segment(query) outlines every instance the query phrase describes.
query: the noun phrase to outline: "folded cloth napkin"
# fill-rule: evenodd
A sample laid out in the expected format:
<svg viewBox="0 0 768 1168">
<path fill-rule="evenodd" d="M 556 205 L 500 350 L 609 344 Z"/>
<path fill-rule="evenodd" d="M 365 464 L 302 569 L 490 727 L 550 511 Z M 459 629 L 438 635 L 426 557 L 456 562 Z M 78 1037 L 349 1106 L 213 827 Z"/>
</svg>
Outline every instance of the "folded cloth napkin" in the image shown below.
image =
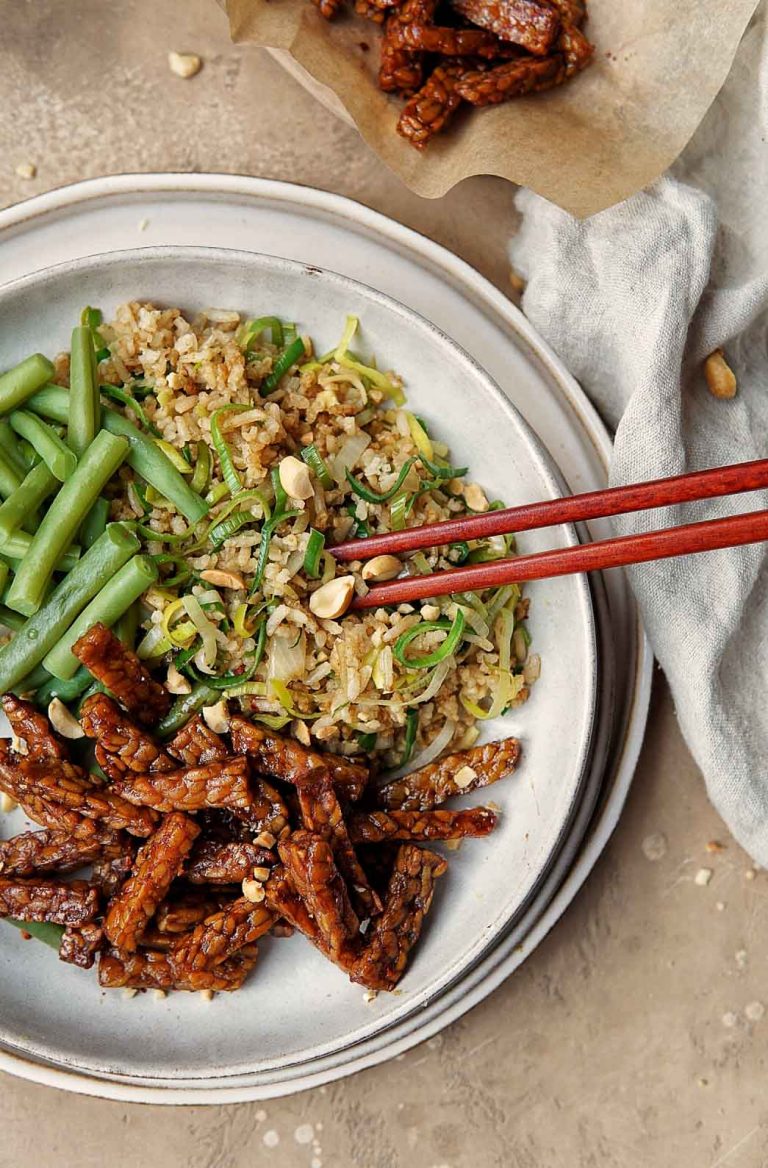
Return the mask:
<svg viewBox="0 0 768 1168">
<path fill-rule="evenodd" d="M 516 196 L 523 223 L 510 248 L 513 267 L 528 281 L 522 304 L 527 315 L 576 376 L 615 433 L 610 482 L 620 484 L 768 456 L 768 3 L 761 5 L 749 27 L 724 90 L 674 170 L 647 191 L 582 222 L 525 190 Z M 630 568 L 631 579 L 653 649 L 669 680 L 684 736 L 705 778 L 710 798 L 736 838 L 759 864 L 768 867 L 768 567 L 766 546 L 754 545 Z M 652 512 L 615 521 L 622 534 L 768 507 L 768 491 Z M 718 400 L 709 392 L 703 374 L 703 359 L 720 345 L 736 375 L 739 389 L 733 400 Z"/>
</svg>

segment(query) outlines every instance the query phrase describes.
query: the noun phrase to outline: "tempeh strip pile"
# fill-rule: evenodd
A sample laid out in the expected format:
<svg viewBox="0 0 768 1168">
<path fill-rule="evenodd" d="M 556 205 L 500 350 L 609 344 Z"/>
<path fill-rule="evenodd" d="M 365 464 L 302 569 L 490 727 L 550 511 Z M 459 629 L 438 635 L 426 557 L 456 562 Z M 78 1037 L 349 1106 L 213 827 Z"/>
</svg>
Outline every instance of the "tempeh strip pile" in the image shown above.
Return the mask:
<svg viewBox="0 0 768 1168">
<path fill-rule="evenodd" d="M 114 946 L 123 951 L 136 950 L 144 930 L 178 874 L 193 843 L 201 830 L 193 820 L 179 812 L 172 812 L 165 817 L 155 833 L 139 851 L 131 875 L 110 903 L 105 919 L 105 933 Z"/>
<path fill-rule="evenodd" d="M 229 754 L 228 747 L 222 738 L 209 728 L 201 716 L 197 713 L 182 727 L 166 745 L 167 753 L 188 767 L 204 765 L 209 763 L 226 759 Z"/>
<path fill-rule="evenodd" d="M 55 735 L 47 718 L 29 702 L 21 699 L 12 694 L 5 694 L 2 699 L 2 706 L 15 736 L 26 743 L 26 757 L 33 761 L 39 761 L 47 758 L 58 759 L 69 758 L 66 746 Z"/>
<path fill-rule="evenodd" d="M 59 950 L 59 957 L 61 961 L 72 964 L 84 969 L 89 969 L 93 966 L 96 955 L 102 947 L 104 940 L 104 932 L 102 927 L 95 922 L 90 922 L 77 927 L 68 927 L 63 934 Z"/>
<path fill-rule="evenodd" d="M 134 953 L 122 953 L 113 949 L 101 954 L 99 966 L 99 984 L 105 988 L 123 988 L 177 990 L 191 991 L 210 990 L 218 992 L 230 992 L 240 988 L 257 960 L 256 946 L 241 950 L 228 961 L 212 970 L 179 971 L 167 954 L 150 950 Z"/>
<path fill-rule="evenodd" d="M 299 789 L 299 805 L 305 828 L 326 838 L 331 845 L 335 861 L 340 872 L 348 884 L 353 903 L 364 919 L 381 911 L 381 903 L 378 896 L 371 886 L 367 876 L 355 852 L 336 793 L 329 779 L 323 779 Z"/>
<path fill-rule="evenodd" d="M 336 866 L 331 848 L 327 841 L 311 832 L 301 830 L 295 832 L 279 845 L 280 856 L 286 866 L 294 887 L 305 902 L 328 949 L 329 955 L 334 962 L 348 953 L 358 937 L 359 922 L 350 901 L 346 886 Z"/>
<path fill-rule="evenodd" d="M 273 852 L 247 840 L 222 841 L 202 838 L 194 847 L 185 870 L 186 879 L 195 884 L 239 884 L 245 879 L 251 877 L 254 867 L 271 866 L 275 863 L 275 856 Z"/>
</svg>

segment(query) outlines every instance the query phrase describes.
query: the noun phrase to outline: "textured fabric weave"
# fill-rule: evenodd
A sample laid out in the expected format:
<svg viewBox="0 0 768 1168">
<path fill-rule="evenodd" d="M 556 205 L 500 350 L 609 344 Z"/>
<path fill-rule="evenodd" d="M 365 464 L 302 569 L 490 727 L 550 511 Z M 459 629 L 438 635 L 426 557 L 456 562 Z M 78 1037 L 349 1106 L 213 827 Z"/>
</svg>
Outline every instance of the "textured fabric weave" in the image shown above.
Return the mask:
<svg viewBox="0 0 768 1168">
<path fill-rule="evenodd" d="M 768 5 L 763 4 L 752 21 L 724 90 L 675 169 L 648 191 L 586 221 L 578 221 L 526 190 L 517 195 L 523 226 L 511 245 L 512 264 L 528 282 L 523 303 L 527 315 L 580 381 L 615 434 L 611 481 L 618 485 L 768 455 Z M 683 733 L 705 777 L 710 798 L 737 839 L 762 866 L 768 862 L 768 548 L 757 545 L 631 568 L 631 579 L 656 656 L 669 679 Z M 652 512 L 616 521 L 621 534 L 768 507 L 767 491 L 738 498 Z M 704 357 L 721 345 L 738 379 L 738 395 L 731 401 L 716 400 L 708 391 L 701 368 Z"/>
</svg>

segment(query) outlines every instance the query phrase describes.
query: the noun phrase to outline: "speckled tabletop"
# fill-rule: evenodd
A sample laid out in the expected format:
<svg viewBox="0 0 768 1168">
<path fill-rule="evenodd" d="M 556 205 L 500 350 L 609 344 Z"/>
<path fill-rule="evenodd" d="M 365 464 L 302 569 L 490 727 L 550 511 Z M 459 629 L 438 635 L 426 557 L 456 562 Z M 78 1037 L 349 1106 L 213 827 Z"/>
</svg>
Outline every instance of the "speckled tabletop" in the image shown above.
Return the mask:
<svg viewBox="0 0 768 1168">
<path fill-rule="evenodd" d="M 623 821 L 581 895 L 545 943 L 509 982 L 456 1025 L 400 1059 L 327 1088 L 266 1104 L 178 1109 L 124 1105 L 68 1095 L 2 1076 L 0 1166 L 34 1163 L 37 1168 L 130 1168 L 147 1164 L 183 1168 L 428 1168 L 752 1168 L 768 1164 L 768 1103 L 763 1092 L 768 1030 L 768 939 L 765 934 L 768 875 L 755 871 L 708 805 L 700 776 L 680 738 L 668 690 L 658 677 L 647 739 Z M 126 0 L 114 5 L 88 0 L 0 0 L 0 206 L 80 178 L 124 171 L 175 170 L 229 171 L 296 180 L 352 196 L 430 235 L 471 262 L 501 287 L 509 289 L 505 241 L 516 226 L 510 187 L 494 178 L 469 180 L 437 203 L 415 198 L 379 164 L 355 134 L 323 111 L 263 53 L 231 47 L 224 18 L 212 0 Z M 205 63 L 197 77 L 184 81 L 169 72 L 167 53 L 199 52 Z"/>
</svg>

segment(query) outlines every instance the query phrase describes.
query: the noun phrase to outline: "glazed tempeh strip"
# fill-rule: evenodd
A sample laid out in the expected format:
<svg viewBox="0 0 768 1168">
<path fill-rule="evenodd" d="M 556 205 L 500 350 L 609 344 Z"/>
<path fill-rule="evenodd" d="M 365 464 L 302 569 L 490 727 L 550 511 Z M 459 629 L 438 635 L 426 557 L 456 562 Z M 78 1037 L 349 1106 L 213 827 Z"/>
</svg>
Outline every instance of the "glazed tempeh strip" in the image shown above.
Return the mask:
<svg viewBox="0 0 768 1168">
<path fill-rule="evenodd" d="M 23 921 L 38 922 L 48 922 L 63 925 L 80 925 L 93 919 L 99 908 L 99 892 L 84 881 L 61 883 L 40 879 L 23 880 L 0 877 L 0 917 L 9 916 Z"/>
<path fill-rule="evenodd" d="M 142 934 L 182 867 L 185 859 L 200 830 L 193 820 L 179 812 L 171 812 L 164 819 L 155 833 L 139 851 L 131 875 L 110 903 L 105 919 L 105 933 L 114 946 L 124 951 L 136 950 Z"/>
<path fill-rule="evenodd" d="M 180 895 L 170 897 L 158 906 L 153 923 L 158 932 L 174 939 L 180 935 L 188 932 L 210 916 L 219 911 L 221 902 L 216 895 L 200 890 L 189 890 Z"/>
<path fill-rule="evenodd" d="M 147 837 L 154 829 L 156 818 L 151 810 L 131 804 L 110 788 L 94 784 L 81 769 L 63 760 L 34 762 L 6 751 L 0 751 L 0 789 L 17 800 L 31 818 L 43 826 L 67 831 L 79 838 L 90 838 L 106 829 L 115 832 L 125 830 L 134 835 Z"/>
<path fill-rule="evenodd" d="M 331 845 L 337 867 L 348 884 L 352 901 L 363 919 L 381 911 L 381 901 L 371 885 L 352 844 L 337 796 L 331 782 L 326 779 L 299 789 L 299 802 L 304 828 L 323 836 Z"/>
<path fill-rule="evenodd" d="M 429 810 L 441 804 L 450 797 L 462 795 L 491 784 L 512 773 L 516 768 L 521 752 L 521 745 L 517 739 L 509 739 L 490 743 L 447 756 L 412 773 L 384 785 L 376 794 L 377 801 L 386 809 Z"/>
<path fill-rule="evenodd" d="M 178 971 L 166 953 L 147 951 L 129 954 L 111 950 L 102 954 L 99 965 L 99 984 L 105 988 L 153 988 L 192 991 L 209 990 L 225 992 L 239 989 L 258 959 L 256 946 L 242 950 L 213 971 Z"/>
<path fill-rule="evenodd" d="M 196 714 L 177 732 L 167 745 L 167 753 L 188 767 L 205 765 L 211 762 L 222 761 L 230 754 L 222 738 L 208 727 L 201 715 Z"/>
<path fill-rule="evenodd" d="M 105 833 L 101 835 L 96 834 L 90 839 L 72 838 L 67 832 L 50 830 L 38 832 L 26 832 L 0 843 L 0 874 L 27 877 L 37 872 L 70 872 L 98 860 L 112 858 L 120 854 L 122 847 L 118 837 Z"/>
<path fill-rule="evenodd" d="M 251 805 L 244 811 L 235 812 L 248 826 L 255 836 L 268 831 L 276 839 L 281 837 L 289 828 L 289 810 L 280 793 L 265 779 L 258 777 L 251 779 Z"/>
<path fill-rule="evenodd" d="M 337 756 L 317 753 L 301 745 L 294 740 L 281 737 L 266 728 L 255 724 L 236 714 L 230 721 L 230 731 L 233 747 L 238 753 L 248 755 L 252 760 L 256 770 L 299 786 L 325 773 L 329 774 L 340 795 L 347 800 L 354 801 L 360 797 L 367 783 L 368 775 L 364 767 Z"/>
<path fill-rule="evenodd" d="M 126 770 L 141 773 L 152 771 L 166 771 L 175 769 L 177 764 L 151 737 L 148 733 L 134 724 L 113 699 L 102 693 L 97 693 L 85 700 L 80 713 L 80 723 L 86 735 L 97 742 L 97 756 L 102 752 L 115 757 L 107 760 L 107 765 L 99 760 L 102 767 L 112 780 L 119 778 Z"/>
<path fill-rule="evenodd" d="M 29 702 L 18 698 L 11 693 L 3 695 L 2 706 L 14 734 L 25 742 L 27 749 L 25 757 L 33 761 L 39 761 L 47 758 L 64 759 L 68 757 L 67 749 L 54 733 L 46 717 Z"/>
<path fill-rule="evenodd" d="M 68 927 L 63 934 L 59 950 L 59 959 L 64 962 L 75 965 L 84 969 L 92 968 L 96 955 L 104 943 L 104 935 L 103 928 L 95 922 L 91 922 L 78 927 Z"/>
<path fill-rule="evenodd" d="M 123 644 L 116 635 L 102 624 L 96 624 L 72 646 L 72 651 L 77 658 L 140 723 L 152 726 L 170 709 L 171 697 L 164 687 L 153 679 L 137 656 Z"/>
<path fill-rule="evenodd" d="M 194 884 L 234 884 L 250 877 L 255 866 L 272 866 L 275 862 L 275 856 L 273 852 L 246 840 L 223 841 L 207 839 L 199 840 L 190 855 L 188 864 L 185 870 L 186 879 Z"/>
<path fill-rule="evenodd" d="M 351 945 L 358 936 L 359 922 L 351 904 L 346 886 L 336 866 L 330 844 L 320 836 L 301 829 L 279 844 L 279 852 L 296 890 L 304 901 L 319 930 L 332 960 L 349 951 Z"/>
<path fill-rule="evenodd" d="M 333 958 L 328 945 L 304 901 L 296 890 L 284 865 L 278 865 L 273 871 L 265 887 L 267 905 L 288 925 L 298 930 L 320 950 L 324 956 L 348 972 L 355 966 L 356 950 L 350 947 Z"/>
<path fill-rule="evenodd" d="M 560 21 L 558 13 L 554 7 L 539 0 L 452 0 L 452 7 L 472 23 L 490 30 L 501 39 L 514 43 L 537 55 L 544 55 L 551 49 L 559 28 Z"/>
<path fill-rule="evenodd" d="M 418 939 L 433 897 L 435 879 L 446 871 L 446 861 L 434 853 L 407 842 L 399 848 L 387 893 L 384 910 L 371 927 L 368 941 L 351 975 L 352 979 L 372 989 L 392 990 L 404 972 L 410 951 Z"/>
<path fill-rule="evenodd" d="M 350 836 L 354 843 L 377 843 L 388 840 L 417 841 L 432 841 L 485 836 L 493 830 L 497 822 L 497 814 L 489 808 L 479 807 L 460 811 L 439 810 L 423 811 L 390 811 L 354 812 L 349 817 L 348 824 Z"/>
<path fill-rule="evenodd" d="M 247 759 L 239 756 L 221 762 L 166 772 L 138 774 L 128 773 L 114 783 L 114 790 L 131 803 L 164 812 L 175 810 L 194 812 L 207 807 L 223 807 L 246 810 L 252 805 L 248 782 L 249 768 Z"/>
<path fill-rule="evenodd" d="M 275 914 L 263 904 L 255 904 L 243 897 L 231 903 L 196 927 L 191 934 L 183 937 L 175 944 L 169 955 L 176 969 L 184 974 L 213 969 L 228 959 L 245 946 L 252 944 L 271 929 L 276 921 Z"/>
</svg>

